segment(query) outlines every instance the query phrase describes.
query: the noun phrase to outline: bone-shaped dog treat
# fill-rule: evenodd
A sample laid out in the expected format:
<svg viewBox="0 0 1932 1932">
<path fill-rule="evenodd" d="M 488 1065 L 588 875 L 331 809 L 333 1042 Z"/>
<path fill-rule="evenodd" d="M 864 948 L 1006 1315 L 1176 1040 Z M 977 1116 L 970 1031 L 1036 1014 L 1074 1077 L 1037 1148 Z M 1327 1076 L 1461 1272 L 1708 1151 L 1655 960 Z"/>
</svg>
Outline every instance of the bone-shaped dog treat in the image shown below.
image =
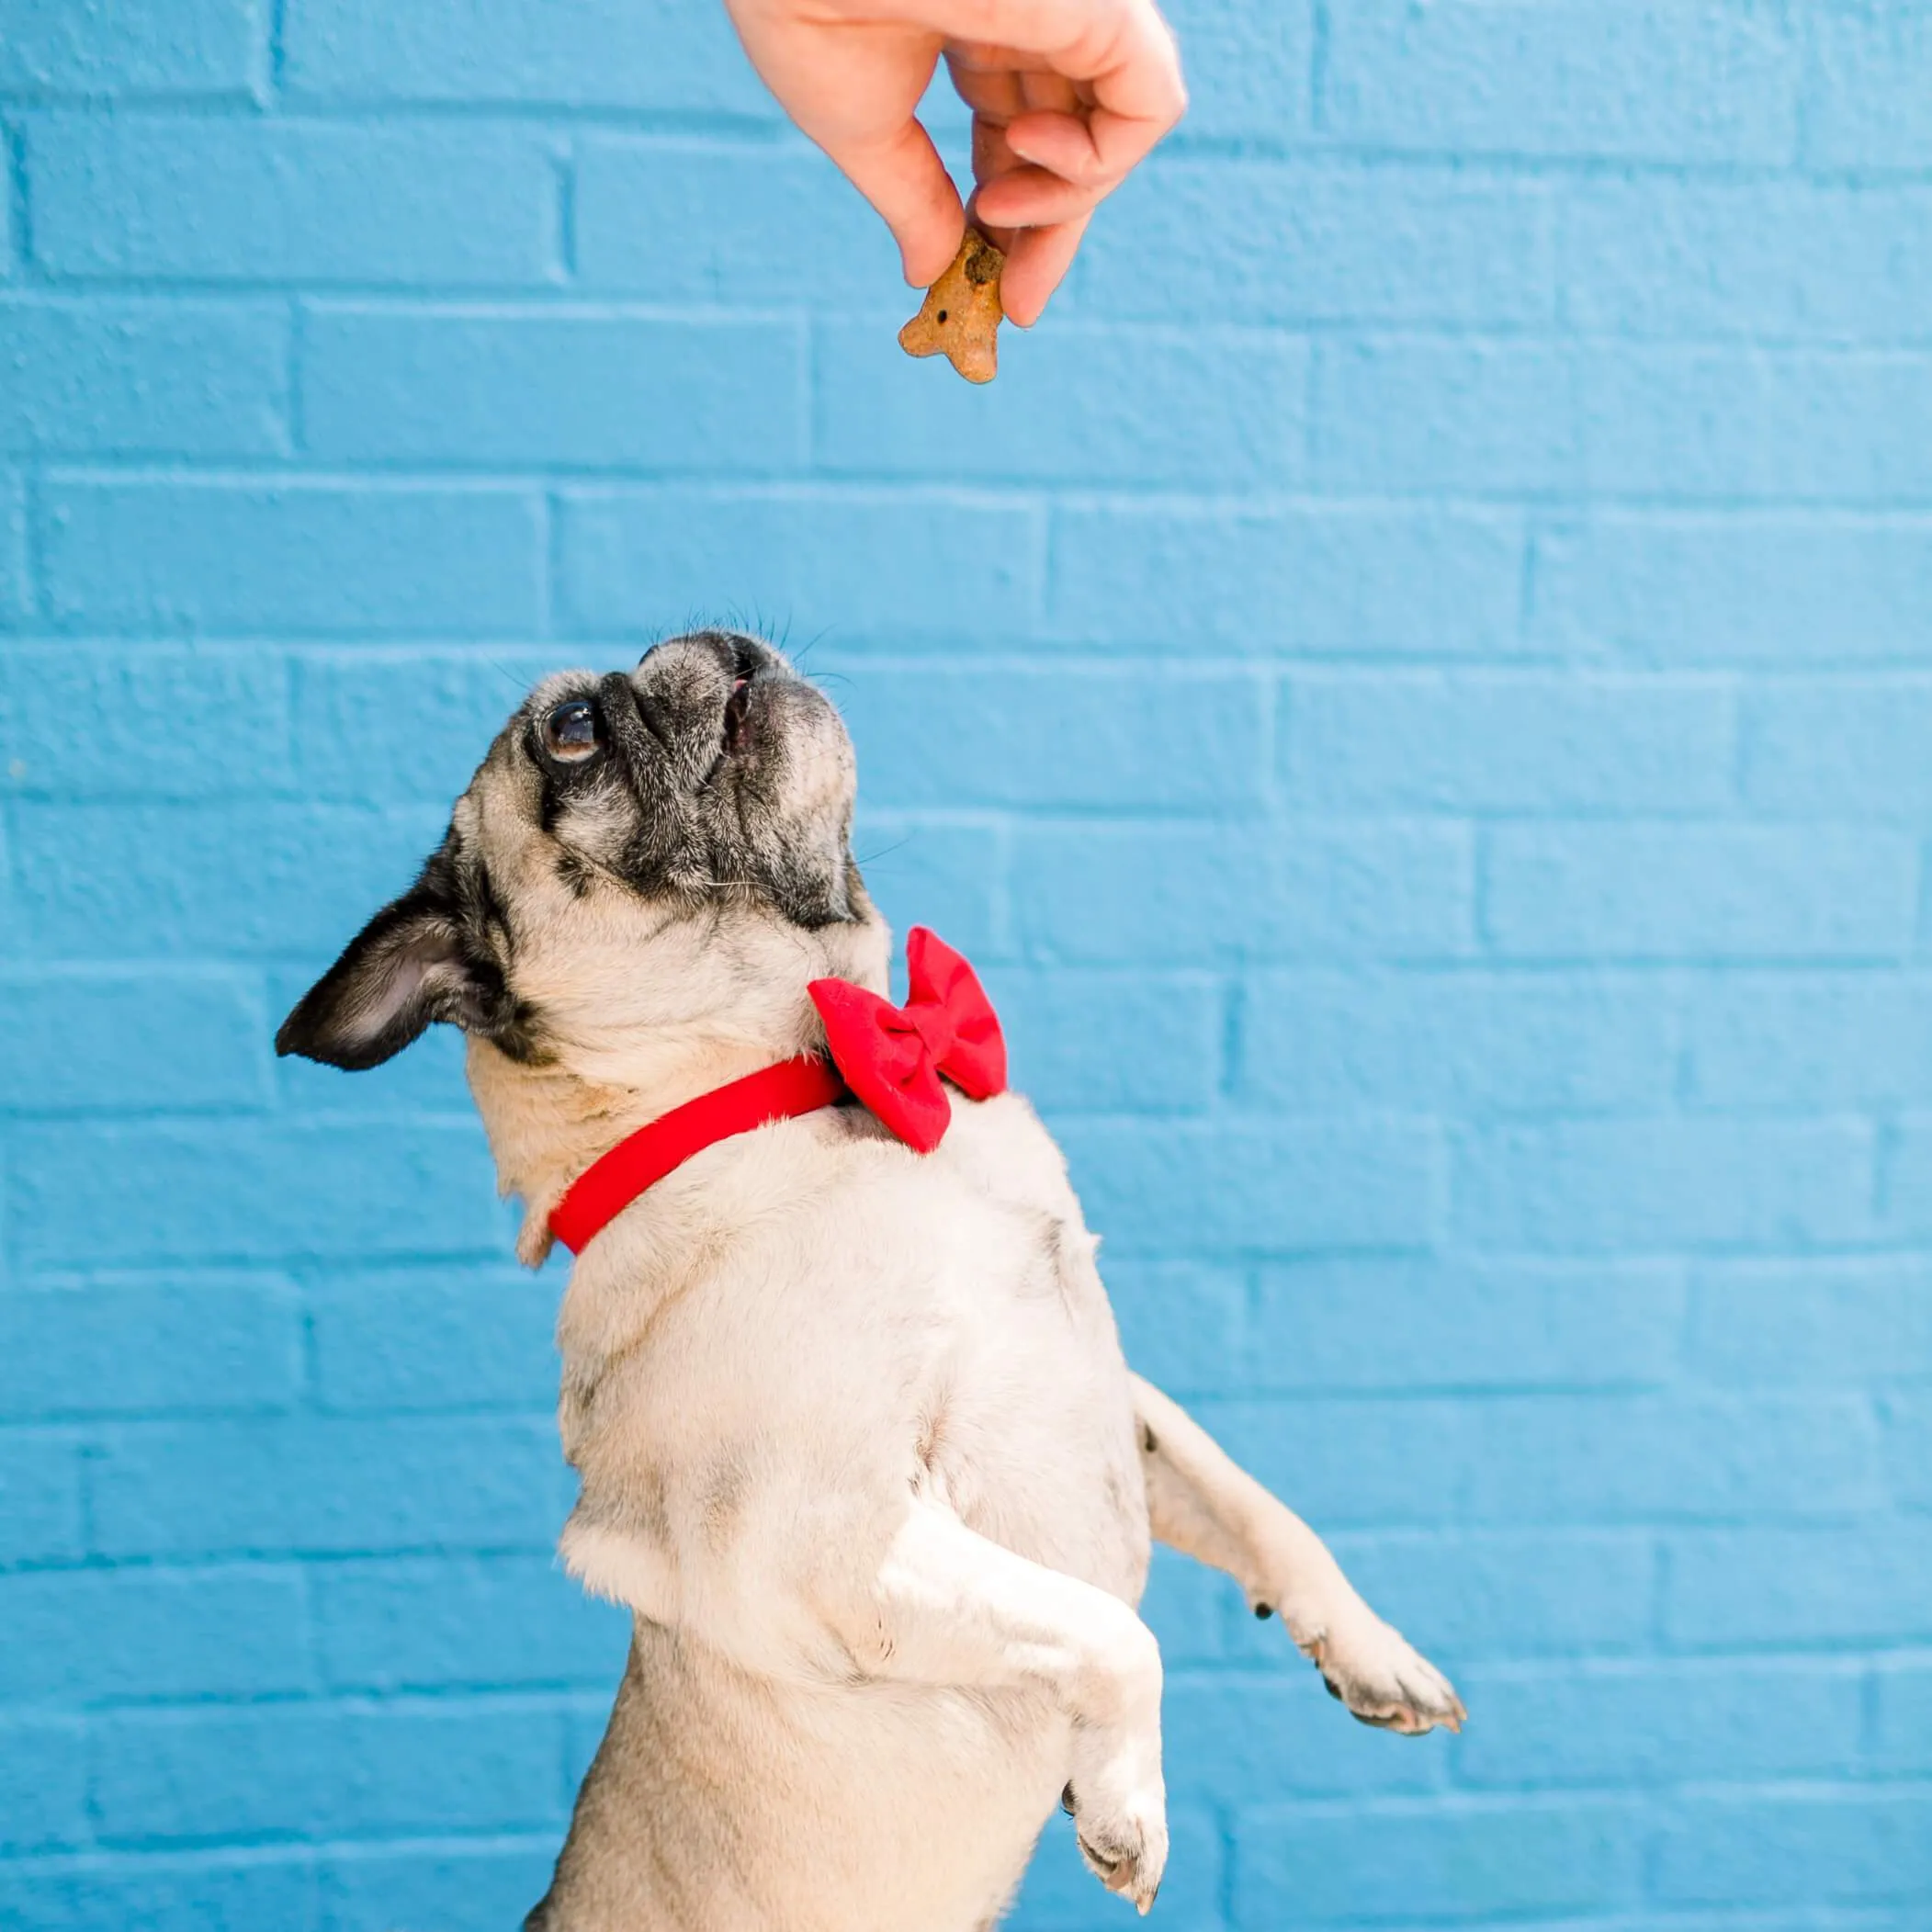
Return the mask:
<svg viewBox="0 0 1932 1932">
<path fill-rule="evenodd" d="M 997 373 L 997 331 L 1003 315 L 999 288 L 1004 253 L 969 226 L 955 261 L 928 290 L 919 313 L 904 325 L 898 337 L 900 346 L 914 357 L 943 353 L 960 376 L 974 383 L 989 383 Z"/>
</svg>

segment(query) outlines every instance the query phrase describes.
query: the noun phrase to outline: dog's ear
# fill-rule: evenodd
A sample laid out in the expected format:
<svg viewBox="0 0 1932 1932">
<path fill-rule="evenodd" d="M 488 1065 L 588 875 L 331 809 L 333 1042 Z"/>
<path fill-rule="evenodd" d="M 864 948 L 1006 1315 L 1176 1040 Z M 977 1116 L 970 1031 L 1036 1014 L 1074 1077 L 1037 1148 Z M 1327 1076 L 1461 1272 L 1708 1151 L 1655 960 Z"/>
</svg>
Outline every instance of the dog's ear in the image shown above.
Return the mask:
<svg viewBox="0 0 1932 1932">
<path fill-rule="evenodd" d="M 278 1055 L 297 1055 L 352 1071 L 376 1067 L 412 1043 L 434 1022 L 480 1025 L 501 987 L 501 975 L 469 944 L 446 848 L 432 857 L 412 890 L 378 911 L 285 1020 L 275 1037 Z"/>
</svg>

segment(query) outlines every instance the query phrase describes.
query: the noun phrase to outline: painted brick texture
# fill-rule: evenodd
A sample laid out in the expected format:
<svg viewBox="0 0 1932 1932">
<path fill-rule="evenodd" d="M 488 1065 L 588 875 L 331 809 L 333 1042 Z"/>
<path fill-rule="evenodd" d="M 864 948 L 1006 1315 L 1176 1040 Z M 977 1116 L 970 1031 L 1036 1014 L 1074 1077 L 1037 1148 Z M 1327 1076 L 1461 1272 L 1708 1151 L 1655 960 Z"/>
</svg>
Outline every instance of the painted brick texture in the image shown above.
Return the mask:
<svg viewBox="0 0 1932 1932">
<path fill-rule="evenodd" d="M 569 1585 L 549 1554 L 571 1490 L 551 1423 L 554 1273 L 519 1275 L 450 1038 L 356 1078 L 272 1058 L 274 1021 L 420 856 L 518 685 L 715 616 L 782 634 L 847 708 L 864 772 L 860 855 L 895 922 L 926 920 L 977 956 L 1092 1211 L 1129 1350 L 1328 1534 L 1371 1597 L 1459 1678 L 1471 1730 L 1414 1746 L 1352 1727 L 1224 1580 L 1158 1560 L 1147 1608 L 1166 1649 L 1174 1859 L 1156 1921 L 1179 1932 L 1925 1932 L 1932 1893 L 1932 15 L 1909 0 L 1185 0 L 1173 7 L 1195 94 L 1186 128 L 1100 216 L 1068 287 L 983 392 L 892 346 L 907 304 L 884 232 L 772 107 L 705 0 L 0 0 L 0 1924 L 28 1932 L 439 1932 L 514 1924 L 539 1892 L 623 1658 L 623 1621 Z M 1024 1932 L 1089 1932 L 1119 1916 L 1053 1830 L 1016 1914 Z"/>
</svg>

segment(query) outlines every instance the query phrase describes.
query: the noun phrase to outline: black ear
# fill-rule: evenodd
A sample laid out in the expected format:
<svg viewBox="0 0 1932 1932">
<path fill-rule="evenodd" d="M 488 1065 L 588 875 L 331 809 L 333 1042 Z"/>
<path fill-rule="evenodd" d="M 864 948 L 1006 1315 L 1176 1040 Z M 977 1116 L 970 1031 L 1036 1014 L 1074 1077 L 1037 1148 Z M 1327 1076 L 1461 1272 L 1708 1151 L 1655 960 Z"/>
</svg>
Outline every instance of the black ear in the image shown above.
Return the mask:
<svg viewBox="0 0 1932 1932">
<path fill-rule="evenodd" d="M 386 1061 L 417 1038 L 434 1021 L 467 1024 L 480 1020 L 493 992 L 484 980 L 502 977 L 466 943 L 464 923 L 446 853 L 433 856 L 414 887 L 376 915 L 286 1019 L 275 1037 L 278 1055 L 299 1055 L 348 1070 L 363 1070 Z"/>
</svg>

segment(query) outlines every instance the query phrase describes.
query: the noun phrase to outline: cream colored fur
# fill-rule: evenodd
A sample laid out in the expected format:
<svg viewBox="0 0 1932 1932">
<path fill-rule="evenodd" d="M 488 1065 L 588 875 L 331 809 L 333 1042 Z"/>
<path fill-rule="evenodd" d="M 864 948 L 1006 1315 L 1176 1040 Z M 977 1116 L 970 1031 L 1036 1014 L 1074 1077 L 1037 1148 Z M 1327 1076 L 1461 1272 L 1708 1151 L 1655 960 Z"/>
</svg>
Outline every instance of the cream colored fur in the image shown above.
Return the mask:
<svg viewBox="0 0 1932 1932">
<path fill-rule="evenodd" d="M 1275 1610 L 1348 1706 L 1366 1720 L 1416 1732 L 1462 1717 L 1451 1687 L 1358 1598 L 1320 1541 L 1124 1361 L 1089 1234 L 1056 1147 L 1023 1098 L 954 1096 L 954 1126 L 935 1154 L 916 1156 L 855 1107 L 831 1109 L 713 1145 L 630 1205 L 575 1260 L 559 1315 L 562 1445 L 582 1483 L 560 1544 L 571 1573 L 634 1614 L 632 1657 L 549 1893 L 528 1922 L 544 1932 L 979 1932 L 1000 1915 L 1063 1791 L 1094 1872 L 1145 1912 L 1167 1859 L 1158 1645 L 1136 1613 L 1153 1535 L 1236 1576 L 1257 1609 Z M 702 1090 L 818 1044 L 808 981 L 830 973 L 885 989 L 887 934 L 858 887 L 851 917 L 807 930 L 725 883 L 707 903 L 653 899 L 602 876 L 572 887 L 533 801 L 539 779 L 507 731 L 458 807 L 454 841 L 488 863 L 510 980 L 540 1017 L 543 1053 L 516 1058 L 472 1034 L 468 1069 L 504 1187 L 526 1203 L 519 1253 L 534 1265 L 549 1247 L 545 1218 L 570 1181 L 627 1132 Z M 813 824 L 850 808 L 845 739 L 784 684 L 761 717 L 793 719 L 774 809 Z M 576 825 L 579 844 L 623 830 Z M 694 654 L 685 683 L 718 674 Z"/>
</svg>

